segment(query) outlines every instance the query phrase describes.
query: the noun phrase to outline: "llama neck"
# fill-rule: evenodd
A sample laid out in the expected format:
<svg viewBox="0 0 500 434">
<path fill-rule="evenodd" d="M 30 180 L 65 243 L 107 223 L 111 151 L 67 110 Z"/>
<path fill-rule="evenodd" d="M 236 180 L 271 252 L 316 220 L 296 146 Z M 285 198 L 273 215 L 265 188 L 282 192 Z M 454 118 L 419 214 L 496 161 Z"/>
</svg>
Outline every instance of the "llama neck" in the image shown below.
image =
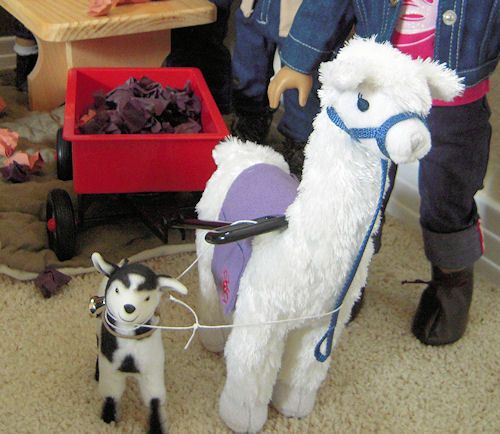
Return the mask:
<svg viewBox="0 0 500 434">
<path fill-rule="evenodd" d="M 359 245 L 367 231 L 376 212 L 381 188 L 381 164 L 379 158 L 363 149 L 338 128 L 329 128 L 325 132 L 315 127 L 307 147 L 302 180 L 297 198 L 287 211 L 289 222 L 289 230 L 305 242 L 316 249 L 320 245 L 326 249 L 347 247 L 346 243 Z"/>
</svg>

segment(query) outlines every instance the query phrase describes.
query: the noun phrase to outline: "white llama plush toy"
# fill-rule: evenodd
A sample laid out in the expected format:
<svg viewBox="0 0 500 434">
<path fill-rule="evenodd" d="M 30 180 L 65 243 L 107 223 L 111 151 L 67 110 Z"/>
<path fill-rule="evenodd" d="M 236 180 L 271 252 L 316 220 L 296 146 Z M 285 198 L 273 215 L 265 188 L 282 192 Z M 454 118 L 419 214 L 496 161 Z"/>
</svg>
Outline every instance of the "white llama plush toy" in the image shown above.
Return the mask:
<svg viewBox="0 0 500 434">
<path fill-rule="evenodd" d="M 168 429 L 166 413 L 164 407 L 166 399 L 166 393 L 164 381 L 164 350 L 160 330 L 139 326 L 148 324 L 156 325 L 159 320 L 157 310 L 162 294 L 162 289 L 170 289 L 186 295 L 188 290 L 176 279 L 156 274 L 149 268 L 141 264 L 124 264 L 116 265 L 105 261 L 99 253 L 93 253 L 92 260 L 95 268 L 105 276 L 102 294 L 91 300 L 91 313 L 100 314 L 102 320 L 98 330 L 98 344 L 99 350 L 96 368 L 96 379 L 99 383 L 99 391 L 104 400 L 101 418 L 107 423 L 117 420 L 119 401 L 125 389 L 127 376 L 134 376 L 138 381 L 143 402 L 150 408 L 149 433 L 165 433 Z"/>
<path fill-rule="evenodd" d="M 251 241 L 216 246 L 205 243 L 206 230 L 198 230 L 196 243 L 199 260 L 200 294 L 200 321 L 206 324 L 233 323 L 237 325 L 261 323 L 315 316 L 340 308 L 334 316 L 259 326 L 232 328 L 228 338 L 222 330 L 200 330 L 201 340 L 209 350 L 226 352 L 227 378 L 219 403 L 220 416 L 230 428 L 238 432 L 256 432 L 262 428 L 267 419 L 269 401 L 283 415 L 302 418 L 312 412 L 317 392 L 327 373 L 330 351 L 337 341 L 350 315 L 352 306 L 366 282 L 368 266 L 373 253 L 370 228 L 375 232 L 379 224 L 377 211 L 385 191 L 387 162 L 408 163 L 423 157 L 430 149 L 430 135 L 423 119 L 430 111 L 432 98 L 451 100 L 463 90 L 460 80 L 453 71 L 430 61 L 413 60 L 387 43 L 379 44 L 373 39 L 354 38 L 340 52 L 336 59 L 321 65 L 320 76 L 322 87 L 319 92 L 322 108 L 314 122 L 314 129 L 306 146 L 302 180 L 300 184 L 291 176 L 284 159 L 270 148 L 230 138 L 218 145 L 213 153 L 217 166 L 197 207 L 199 219 L 234 221 L 284 213 L 289 224 L 286 229 L 257 236 Z"/>
</svg>

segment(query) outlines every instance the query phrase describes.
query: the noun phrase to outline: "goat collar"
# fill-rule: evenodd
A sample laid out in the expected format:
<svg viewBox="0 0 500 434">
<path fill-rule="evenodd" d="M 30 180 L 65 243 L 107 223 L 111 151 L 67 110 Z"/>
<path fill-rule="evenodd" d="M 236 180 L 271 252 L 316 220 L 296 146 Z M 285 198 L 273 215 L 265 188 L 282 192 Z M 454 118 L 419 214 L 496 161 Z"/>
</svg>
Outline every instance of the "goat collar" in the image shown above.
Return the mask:
<svg viewBox="0 0 500 434">
<path fill-rule="evenodd" d="M 154 316 L 147 321 L 143 326 L 136 329 L 134 335 L 129 335 L 121 334 L 115 324 L 115 320 L 108 315 L 107 308 L 103 313 L 102 321 L 107 331 L 116 337 L 127 339 L 140 340 L 148 337 L 152 335 L 156 330 L 155 328 L 146 327 L 146 325 L 152 325 L 158 323 L 160 316 L 159 311 L 155 311 Z"/>
<path fill-rule="evenodd" d="M 386 137 L 390 128 L 399 122 L 413 118 L 417 118 L 425 123 L 425 118 L 416 113 L 408 112 L 400 113 L 392 116 L 385 121 L 381 126 L 374 128 L 350 128 L 346 126 L 344 122 L 335 109 L 330 105 L 327 109 L 327 113 L 331 121 L 339 128 L 345 132 L 354 140 L 358 141 L 362 139 L 375 139 L 380 151 L 387 159 L 391 159 L 385 145 Z"/>
</svg>

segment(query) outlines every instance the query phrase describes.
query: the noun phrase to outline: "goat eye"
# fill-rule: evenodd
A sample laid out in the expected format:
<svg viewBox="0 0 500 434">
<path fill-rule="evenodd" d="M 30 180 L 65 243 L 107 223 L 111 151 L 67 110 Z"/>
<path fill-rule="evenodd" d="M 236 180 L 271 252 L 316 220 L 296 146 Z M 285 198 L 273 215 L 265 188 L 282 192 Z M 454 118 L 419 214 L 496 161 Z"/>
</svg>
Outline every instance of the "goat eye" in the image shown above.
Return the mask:
<svg viewBox="0 0 500 434">
<path fill-rule="evenodd" d="M 366 99 L 365 100 L 361 94 L 358 94 L 357 105 L 358 109 L 362 112 L 364 112 L 368 110 L 369 108 L 369 103 Z"/>
<path fill-rule="evenodd" d="M 115 292 L 118 294 L 119 293 L 119 289 L 117 288 L 115 288 Z"/>
<path fill-rule="evenodd" d="M 149 296 L 145 298 L 145 301 L 149 301 L 150 300 L 150 296 Z"/>
</svg>

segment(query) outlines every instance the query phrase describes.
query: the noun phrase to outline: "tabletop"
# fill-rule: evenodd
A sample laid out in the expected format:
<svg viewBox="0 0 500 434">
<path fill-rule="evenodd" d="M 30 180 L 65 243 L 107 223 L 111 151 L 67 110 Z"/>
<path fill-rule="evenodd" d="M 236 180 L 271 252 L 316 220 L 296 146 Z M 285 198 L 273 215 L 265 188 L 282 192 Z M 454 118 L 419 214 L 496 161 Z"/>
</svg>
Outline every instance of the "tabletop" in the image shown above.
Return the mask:
<svg viewBox="0 0 500 434">
<path fill-rule="evenodd" d="M 216 21 L 216 7 L 207 0 L 163 0 L 144 3 L 120 5 L 112 9 L 109 15 L 101 17 L 92 17 L 88 15 L 88 0 L 0 0 L 0 6 L 6 10 L 20 21 L 40 39 L 45 41 L 58 42 L 94 39 L 112 36 L 135 34 L 160 30 L 204 24 Z"/>
</svg>

